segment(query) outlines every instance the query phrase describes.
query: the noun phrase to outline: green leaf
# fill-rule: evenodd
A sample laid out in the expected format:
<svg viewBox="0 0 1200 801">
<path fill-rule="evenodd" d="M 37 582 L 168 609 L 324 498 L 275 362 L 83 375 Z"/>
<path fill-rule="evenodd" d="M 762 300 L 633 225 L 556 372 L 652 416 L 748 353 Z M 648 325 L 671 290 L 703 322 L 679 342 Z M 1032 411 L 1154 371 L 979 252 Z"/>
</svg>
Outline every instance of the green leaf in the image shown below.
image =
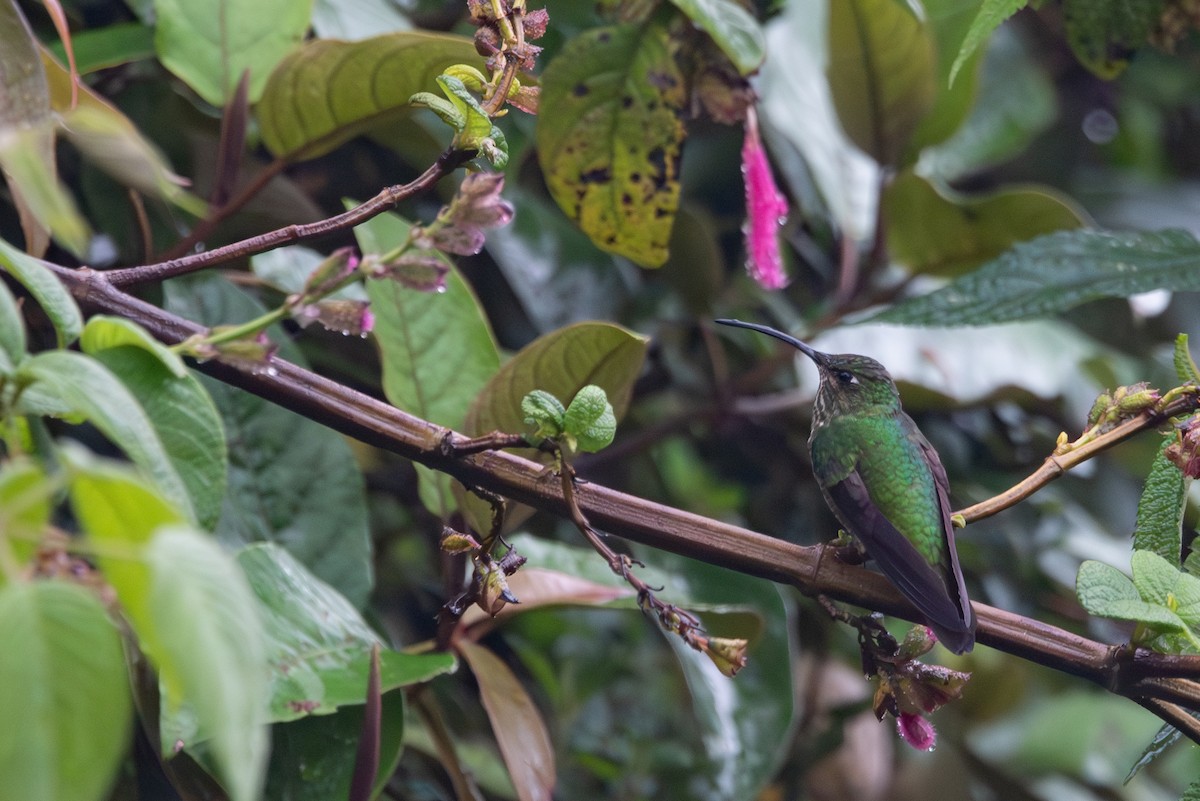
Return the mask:
<svg viewBox="0 0 1200 801">
<path fill-rule="evenodd" d="M 1182 555 L 1182 522 L 1187 500 L 1187 491 L 1190 481 L 1179 468 L 1165 456 L 1166 447 L 1177 440 L 1177 435 L 1172 434 L 1165 437 L 1148 474 L 1138 506 L 1136 526 L 1133 535 L 1133 546 L 1135 550 L 1152 552 L 1176 565 L 1180 563 Z"/>
<path fill-rule="evenodd" d="M 936 96 L 936 54 L 931 31 L 912 11 L 894 0 L 844 0 L 830 4 L 829 36 L 830 56 L 827 73 L 835 105 L 845 133 L 863 150 L 883 166 L 899 166 L 913 132 L 933 104 Z"/>
<path fill-rule="evenodd" d="M 949 73 L 949 81 L 952 85 L 958 73 L 968 60 L 999 25 L 1019 10 L 1027 5 L 1028 0 L 983 0 L 977 13 L 964 39 Z"/>
<path fill-rule="evenodd" d="M 1186 633 L 1189 627 L 1181 617 L 1158 600 L 1145 597 L 1148 591 L 1152 596 L 1167 585 L 1158 566 L 1149 567 L 1145 561 L 1140 564 L 1141 578 L 1138 586 L 1114 567 L 1092 560 L 1082 563 L 1077 574 L 1076 596 L 1087 611 L 1096 616 L 1138 622 L 1158 631 L 1172 633 Z M 1165 564 L 1164 560 L 1148 552 L 1135 552 L 1135 566 L 1138 562 L 1138 553 L 1144 554 Z M 1169 568 L 1177 574 L 1184 575 L 1174 568 Z M 1135 568 L 1135 578 L 1139 571 Z"/>
<path fill-rule="evenodd" d="M 4 283 L 0 282 L 0 375 L 9 375 L 26 354 L 27 344 L 24 320 L 21 310 L 11 292 Z"/>
<path fill-rule="evenodd" d="M 306 42 L 281 61 L 265 87 L 258 111 L 264 144 L 275 156 L 294 161 L 318 157 L 371 127 L 392 123 L 400 116 L 410 113 L 409 100 L 414 93 L 433 88 L 436 77 L 453 64 L 483 65 L 470 38 L 406 31 L 350 43 L 325 39 Z"/>
<path fill-rule="evenodd" d="M 536 138 L 539 161 L 552 196 L 561 208 L 601 249 L 622 255 L 645 267 L 659 267 L 667 260 L 670 231 L 679 200 L 679 164 L 685 132 L 682 120 L 687 101 L 684 79 L 674 59 L 674 46 L 665 23 L 652 23 L 592 29 L 569 42 L 545 70 L 542 81 L 540 107 L 554 112 L 538 115 Z"/>
<path fill-rule="evenodd" d="M 166 526 L 158 529 L 140 556 L 146 584 L 127 594 L 114 585 L 146 655 L 158 671 L 163 691 L 162 749 L 165 754 L 173 753 L 179 741 L 186 747 L 204 741 L 220 778 L 233 801 L 257 799 L 263 781 L 269 749 L 266 724 L 267 668 L 264 634 L 254 597 L 236 563 L 209 538 L 184 527 Z"/>
<path fill-rule="evenodd" d="M 58 335 L 58 345 L 63 348 L 78 338 L 83 327 L 82 315 L 72 296 L 44 262 L 27 255 L 0 238 L 0 265 L 35 298 L 52 323 Z"/>
<path fill-rule="evenodd" d="M 960 128 L 978 100 L 979 66 L 982 61 L 983 52 L 973 54 L 967 61 L 962 81 L 952 81 L 950 77 L 954 56 L 978 8 L 978 0 L 924 0 L 923 5 L 927 25 L 934 41 L 936 57 L 935 74 L 935 101 L 915 131 L 906 155 L 914 154 L 930 145 L 940 143 Z"/>
<path fill-rule="evenodd" d="M 478 298 L 453 267 L 449 267 L 443 293 L 420 292 L 390 280 L 372 280 L 366 285 L 376 319 L 373 332 L 382 360 L 384 394 L 394 406 L 436 424 L 461 430 L 472 401 L 499 368 L 499 357 L 490 328 Z M 363 253 L 385 253 L 407 241 L 411 224 L 391 213 L 376 217 L 354 229 Z M 422 468 L 422 500 L 432 513 L 445 518 L 456 508 L 448 476 Z"/>
<path fill-rule="evenodd" d="M 594 385 L 587 385 L 577 393 L 566 410 L 563 420 L 565 433 L 576 440 L 576 449 L 582 452 L 595 452 L 608 446 L 614 438 L 617 424 L 613 409 L 603 389 Z"/>
<path fill-rule="evenodd" d="M 1076 585 L 1076 594 L 1082 606 L 1091 614 L 1106 616 L 1101 610 L 1114 603 L 1129 601 L 1140 601 L 1140 596 L 1131 579 L 1112 566 L 1093 560 L 1086 560 L 1081 564 L 1077 574 Z"/>
<path fill-rule="evenodd" d="M 981 264 L 998 257 L 1016 243 L 1059 230 L 1080 227 L 1082 214 L 1068 199 L 1049 190 L 1030 188 L 1004 190 L 982 197 L 963 197 L 941 192 L 924 179 L 906 170 L 885 190 L 884 199 L 889 251 L 894 258 L 916 273 L 951 276 L 960 275 Z"/>
<path fill-rule="evenodd" d="M 52 510 L 51 500 L 58 488 L 57 483 L 49 480 L 39 465 L 30 459 L 17 457 L 5 461 L 0 467 L 0 539 L 7 540 L 7 546 L 22 563 L 34 554 L 49 522 Z M 0 576 L 0 584 L 4 583 L 4 577 Z"/>
<path fill-rule="evenodd" d="M 84 353 L 94 356 L 104 350 L 126 346 L 136 347 L 150 354 L 175 377 L 182 377 L 189 374 L 181 357 L 156 339 L 137 323 L 123 318 L 106 315 L 95 315 L 89 319 L 82 333 L 79 344 Z"/>
<path fill-rule="evenodd" d="M 278 545 L 260 544 L 243 548 L 237 558 L 256 597 L 265 632 L 267 656 L 270 667 L 270 721 L 289 721 L 309 715 L 326 715 L 343 706 L 363 704 L 372 645 L 384 643 L 347 599 L 316 577 Z M 384 692 L 427 680 L 455 669 L 455 658 L 449 653 L 405 654 L 385 648 L 381 651 L 381 687 Z"/>
<path fill-rule="evenodd" d="M 1197 779 L 1190 784 L 1185 790 L 1179 801 L 1200 801 L 1200 779 Z"/>
<path fill-rule="evenodd" d="M 527 394 L 521 401 L 521 409 L 525 417 L 525 424 L 535 427 L 534 435 L 538 437 L 555 437 L 561 434 L 564 428 L 566 410 L 558 399 L 549 393 L 542 390 L 534 390 Z"/>
<path fill-rule="evenodd" d="M 928 295 L 910 299 L 870 319 L 913 325 L 965 326 L 1050 316 L 1101 297 L 1124 297 L 1154 289 L 1193 291 L 1200 289 L 1200 245 L 1190 233 L 1178 230 L 1127 233 L 1090 230 L 1058 232 L 1021 244 L 977 270 Z"/>
<path fill-rule="evenodd" d="M 54 416 L 79 415 L 89 421 L 150 476 L 167 497 L 190 517 L 196 513 L 188 489 L 150 418 L 137 399 L 111 371 L 96 359 L 70 351 L 45 351 L 29 357 L 18 369 L 18 378 L 28 384 L 18 404 L 18 412 Z"/>
<path fill-rule="evenodd" d="M 1165 751 L 1179 739 L 1182 732 L 1171 724 L 1164 724 L 1147 745 L 1140 757 L 1131 767 L 1124 781 L 1126 785 L 1145 767 L 1162 755 Z M 1194 717 L 1198 717 L 1197 713 L 1188 711 Z"/>
<path fill-rule="evenodd" d="M 215 528 L 220 517 L 227 486 L 228 458 L 224 427 L 214 402 L 198 379 L 189 373 L 174 375 L 161 359 L 157 351 L 130 344 L 96 350 L 92 355 L 118 377 L 140 404 L 184 485 L 200 526 L 209 530 Z"/>
<path fill-rule="evenodd" d="M 156 14 L 155 46 L 162 64 L 186 83 L 211 105 L 222 107 L 232 98 L 243 71 L 250 71 L 248 99 L 253 104 L 259 100 L 269 75 L 279 62 L 300 43 L 309 25 L 312 0 L 153 0 Z"/>
<path fill-rule="evenodd" d="M 640 372 L 649 339 L 610 323 L 590 322 L 566 327 L 541 337 L 513 356 L 486 385 L 472 405 L 466 419 L 466 431 L 474 436 L 492 431 L 519 432 L 524 430 L 524 412 L 521 405 L 527 393 L 540 389 L 558 398 L 573 398 L 587 385 L 594 384 L 601 388 L 611 404 L 617 419 L 622 417 L 628 405 L 633 384 Z"/>
<path fill-rule="evenodd" d="M 707 33 L 743 76 L 750 75 L 758 69 L 765 57 L 765 42 L 761 26 L 750 12 L 733 0 L 671 0 L 690 20 Z"/>
<path fill-rule="evenodd" d="M 470 668 L 478 684 L 482 701 L 514 785 L 519 799 L 551 799 L 556 780 L 554 752 L 547 729 L 536 706 L 510 668 L 487 647 L 462 639 L 458 645 L 458 650 Z"/>
<path fill-rule="evenodd" d="M 138 22 L 109 24 L 104 27 L 72 32 L 71 43 L 75 58 L 76 68 L 82 76 L 104 69 L 153 58 L 155 54 L 153 29 Z M 47 49 L 60 64 L 67 61 L 65 48 L 60 40 L 47 44 Z"/>
<path fill-rule="evenodd" d="M 1063 0 L 1063 18 L 1066 26 L 1067 40 L 1079 61 L 1102 78 L 1115 78 L 1123 71 L 1134 51 L 1143 46 L 1161 17 L 1166 0 Z"/>
<path fill-rule="evenodd" d="M 1178 380 L 1183 383 L 1191 382 L 1200 383 L 1200 371 L 1190 353 L 1188 342 L 1189 338 L 1187 334 L 1180 333 L 1176 337 L 1173 357 L 1174 365 Z"/>
<path fill-rule="evenodd" d="M 4 642 L 4 657 L 0 662 L 0 708 L 7 723 L 0 728 L 0 797 L 11 799 L 60 799 L 74 801 L 100 801 L 107 798 L 128 745 L 132 705 L 120 636 L 93 592 L 80 586 L 58 581 L 14 582 L 0 590 L 0 642 Z"/>
<path fill-rule="evenodd" d="M 348 798 L 355 754 L 361 732 L 364 710 L 359 706 L 342 708 L 333 714 L 312 716 L 286 723 L 277 724 L 272 729 L 272 750 L 264 797 L 268 801 L 325 801 Z M 403 749 L 404 729 L 404 693 L 392 692 L 382 695 L 380 764 L 376 782 L 376 791 L 394 773 Z"/>
<path fill-rule="evenodd" d="M 151 141 L 143 135 L 126 115 L 86 84 L 79 84 L 76 93 L 72 93 L 72 80 L 69 71 L 43 50 L 42 59 L 50 86 L 52 105 L 61 118 L 63 131 L 66 137 L 88 161 L 123 185 L 174 204 L 194 216 L 201 217 L 207 212 L 205 202 L 187 191 L 188 181 L 174 173 L 165 157 Z"/>
<path fill-rule="evenodd" d="M 1176 561 L 1169 560 L 1149 551 L 1135 550 L 1131 562 L 1133 582 L 1143 600 L 1161 605 L 1175 613 L 1189 627 L 1200 630 L 1200 578 L 1180 570 Z"/>
<path fill-rule="evenodd" d="M 224 543 L 235 546 L 258 542 L 279 542 L 312 571 L 361 608 L 372 586 L 371 551 L 363 477 L 344 438 L 330 429 L 251 394 L 205 377 L 203 382 L 224 420 L 229 452 L 228 486 L 217 534 Z M 197 281 L 169 281 L 165 286 L 166 306 L 176 313 L 209 326 L 251 319 L 263 313 L 261 305 L 220 277 L 207 277 Z M 303 364 L 303 356 L 282 330 L 274 326 L 267 332 L 288 361 Z"/>
</svg>

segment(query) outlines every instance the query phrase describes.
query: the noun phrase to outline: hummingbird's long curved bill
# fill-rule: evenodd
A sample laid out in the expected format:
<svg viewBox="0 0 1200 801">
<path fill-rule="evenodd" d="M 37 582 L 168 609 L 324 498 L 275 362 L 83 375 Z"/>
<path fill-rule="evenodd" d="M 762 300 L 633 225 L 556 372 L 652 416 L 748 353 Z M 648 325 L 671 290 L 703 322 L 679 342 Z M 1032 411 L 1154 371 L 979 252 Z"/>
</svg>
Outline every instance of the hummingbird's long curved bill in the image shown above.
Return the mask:
<svg viewBox="0 0 1200 801">
<path fill-rule="evenodd" d="M 719 324 L 752 330 L 775 338 L 793 346 L 802 352 L 819 365 L 823 364 L 827 361 L 826 354 L 814 349 L 806 343 L 788 334 L 761 324 L 746 322 L 734 319 L 724 318 L 713 320 Z"/>
</svg>

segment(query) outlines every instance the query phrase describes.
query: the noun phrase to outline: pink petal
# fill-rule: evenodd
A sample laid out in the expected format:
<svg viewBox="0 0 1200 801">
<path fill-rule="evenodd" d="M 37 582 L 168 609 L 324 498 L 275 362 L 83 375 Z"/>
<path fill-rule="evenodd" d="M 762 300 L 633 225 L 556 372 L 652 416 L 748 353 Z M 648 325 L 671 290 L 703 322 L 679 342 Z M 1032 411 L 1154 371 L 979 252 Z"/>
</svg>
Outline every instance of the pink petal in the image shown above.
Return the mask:
<svg viewBox="0 0 1200 801">
<path fill-rule="evenodd" d="M 748 273 L 764 288 L 771 290 L 781 289 L 789 282 L 784 270 L 779 243 L 779 229 L 788 212 L 787 202 L 775 183 L 760 137 L 754 110 L 751 106 L 747 110 L 744 145 L 742 151 L 742 166 L 745 184 L 747 218 L 742 230 L 746 240 Z"/>
<path fill-rule="evenodd" d="M 933 750 L 936 744 L 936 729 L 928 720 L 919 714 L 907 713 L 901 713 L 897 720 L 897 729 L 899 734 L 906 743 L 917 750 L 928 751 Z"/>
</svg>

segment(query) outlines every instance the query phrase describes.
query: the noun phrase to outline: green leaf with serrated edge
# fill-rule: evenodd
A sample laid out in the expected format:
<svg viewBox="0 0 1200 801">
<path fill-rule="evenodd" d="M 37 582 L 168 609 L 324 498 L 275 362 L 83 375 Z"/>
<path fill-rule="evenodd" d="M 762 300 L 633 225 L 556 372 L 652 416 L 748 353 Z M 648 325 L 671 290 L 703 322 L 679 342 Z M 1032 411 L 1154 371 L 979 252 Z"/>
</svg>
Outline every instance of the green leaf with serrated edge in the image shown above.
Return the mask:
<svg viewBox="0 0 1200 801">
<path fill-rule="evenodd" d="M 1159 757 L 1181 737 L 1181 731 L 1170 724 L 1164 724 L 1147 745 L 1142 754 L 1131 767 L 1123 783 L 1127 785 L 1142 769 Z M 1188 714 L 1200 719 L 1200 714 L 1187 709 Z"/>
<path fill-rule="evenodd" d="M 258 102 L 271 71 L 301 42 L 309 25 L 312 0 L 153 0 L 156 14 L 155 47 L 162 64 L 212 105 L 222 107 L 233 97 L 243 72 L 249 71 L 248 101 L 252 104 Z"/>
<path fill-rule="evenodd" d="M 26 240 L 26 250 L 40 255 L 47 249 L 47 231 L 78 256 L 87 246 L 89 231 L 69 192 L 58 180 L 55 152 L 56 130 L 45 73 L 38 68 L 37 41 L 16 3 L 8 2 L 0 5 L 0 90 L 0 168 L 11 191 Z"/>
<path fill-rule="evenodd" d="M 52 323 L 58 335 L 58 345 L 65 347 L 77 339 L 83 327 L 83 319 L 78 307 L 69 292 L 42 261 L 29 256 L 0 238 L 0 265 L 35 298 Z"/>
<path fill-rule="evenodd" d="M 362 728 L 363 708 L 347 706 L 327 715 L 314 715 L 290 722 L 277 724 L 272 729 L 272 750 L 264 797 L 268 801 L 325 801 L 348 798 L 354 759 Z M 376 782 L 376 793 L 395 771 L 405 744 L 404 695 L 401 691 L 382 695 L 380 759 Z"/>
<path fill-rule="evenodd" d="M 0 590 L 0 642 L 4 642 L 4 657 L 0 662 L 0 708 L 9 724 L 0 728 L 0 797 L 8 799 L 69 799 L 73 801 L 100 801 L 107 798 L 128 746 L 132 705 L 120 636 L 101 604 L 89 589 L 63 581 L 14 582 Z"/>
<path fill-rule="evenodd" d="M 381 353 L 384 394 L 394 406 L 434 423 L 455 429 L 462 429 L 472 401 L 499 367 L 499 356 L 487 319 L 474 292 L 449 263 L 444 293 L 423 293 L 386 279 L 368 281 L 367 288 L 375 318 L 373 337 Z M 411 224 L 390 212 L 376 217 L 354 229 L 363 253 L 385 253 L 407 241 Z M 456 509 L 449 476 L 420 466 L 422 501 L 433 514 L 445 518 Z"/>
<path fill-rule="evenodd" d="M 1169 609 L 1191 628 L 1200 630 L 1200 579 L 1180 570 L 1176 560 L 1168 560 L 1150 551 L 1134 550 L 1131 562 L 1133 582 L 1143 600 L 1161 605 Z"/>
<path fill-rule="evenodd" d="M 365 603 L 373 582 L 367 508 L 362 473 L 345 439 L 330 429 L 244 391 L 206 377 L 201 377 L 225 424 L 229 455 L 228 487 L 216 533 L 222 541 L 234 547 L 256 542 L 279 542 L 324 581 L 335 587 L 358 607 Z M 261 315 L 265 310 L 255 300 L 220 277 L 208 276 L 195 280 L 166 282 L 164 291 L 167 309 L 208 326 L 244 321 Z M 304 365 L 303 355 L 282 328 L 272 326 L 267 333 L 284 360 Z"/>
<path fill-rule="evenodd" d="M 955 58 L 949 74 L 949 80 L 952 85 L 958 73 L 968 60 L 999 25 L 1019 10 L 1027 5 L 1028 0 L 983 0 Z"/>
<path fill-rule="evenodd" d="M 534 390 L 526 395 L 521 402 L 521 408 L 526 424 L 535 427 L 534 435 L 540 437 L 555 437 L 563 432 L 566 410 L 558 399 L 549 393 L 542 390 Z"/>
<path fill-rule="evenodd" d="M 1101 611 L 1106 605 L 1119 601 L 1140 601 L 1140 596 L 1131 579 L 1112 566 L 1093 560 L 1087 560 L 1081 564 L 1077 574 L 1076 593 L 1081 605 L 1090 613 L 1104 616 Z"/>
<path fill-rule="evenodd" d="M 1185 790 L 1179 801 L 1200 801 L 1200 779 L 1197 779 L 1190 784 Z"/>
<path fill-rule="evenodd" d="M 1182 556 L 1182 522 L 1187 500 L 1187 490 L 1191 480 L 1172 462 L 1165 455 L 1166 448 L 1177 440 L 1177 435 L 1173 434 L 1165 437 L 1148 475 L 1138 505 L 1137 520 L 1133 536 L 1134 551 L 1150 551 L 1178 565 Z"/>
<path fill-rule="evenodd" d="M 58 489 L 58 484 L 49 479 L 38 464 L 27 458 L 13 458 L 0 465 L 0 539 L 7 540 L 7 546 L 18 560 L 22 563 L 34 554 L 49 522 L 52 509 L 51 500 Z M 0 584 L 4 584 L 5 578 L 0 575 Z"/>
<path fill-rule="evenodd" d="M 85 83 L 73 82 L 68 70 L 43 49 L 42 60 L 50 86 L 52 107 L 61 117 L 64 135 L 88 161 L 123 185 L 168 201 L 198 218 L 206 212 L 206 202 L 186 191 L 187 180 L 175 174 L 165 157 L 151 141 L 145 137 L 125 114 Z"/>
<path fill-rule="evenodd" d="M 115 375 L 96 359 L 70 351 L 44 351 L 26 359 L 17 371 L 18 379 L 29 383 L 17 405 L 18 413 L 46 414 L 50 416 L 79 415 L 90 422 L 150 476 L 161 490 L 191 518 L 195 513 L 189 492 L 147 413 L 137 399 Z"/>
<path fill-rule="evenodd" d="M 567 409 L 564 418 L 565 433 L 576 440 L 576 448 L 582 452 L 595 452 L 611 444 L 616 432 L 616 421 L 612 406 L 609 402 L 603 389 L 594 385 L 587 385 L 576 394 Z"/>
<path fill-rule="evenodd" d="M 226 489 L 228 457 L 224 427 L 214 402 L 198 379 L 189 373 L 174 375 L 155 352 L 136 345 L 122 345 L 101 349 L 92 355 L 114 374 L 135 397 L 148 417 L 170 460 L 186 488 L 199 525 L 207 530 L 215 528 L 220 517 Z"/>
<path fill-rule="evenodd" d="M 125 346 L 132 346 L 143 350 L 155 357 L 173 376 L 180 377 L 188 375 L 187 369 L 181 357 L 157 340 L 138 324 L 124 318 L 105 315 L 97 315 L 90 318 L 85 326 L 80 339 L 80 347 L 86 354 L 94 356 L 103 350 Z"/>
<path fill-rule="evenodd" d="M 323 39 L 306 42 L 281 61 L 270 77 L 257 110 L 265 146 L 276 156 L 294 161 L 318 157 L 369 128 L 390 123 L 411 111 L 409 100 L 414 93 L 434 89 L 436 77 L 448 67 L 459 62 L 482 67 L 482 58 L 475 52 L 472 40 L 466 37 L 405 31 L 354 42 Z"/>
<path fill-rule="evenodd" d="M 271 680 L 269 713 L 271 722 L 289 721 L 309 715 L 327 714 L 342 706 L 363 704 L 372 645 L 384 643 L 349 601 L 329 585 L 319 580 L 282 548 L 273 544 L 257 544 L 245 548 L 236 556 L 255 595 L 264 627 Z M 384 647 L 381 651 L 381 687 L 384 692 L 427 680 L 455 669 L 455 658 L 449 653 L 404 654 Z"/>
<path fill-rule="evenodd" d="M 830 87 L 839 118 L 846 133 L 858 146 L 883 166 L 898 166 L 916 126 L 932 106 L 936 96 L 936 54 L 931 31 L 912 11 L 894 0 L 844 0 L 829 4 L 830 59 L 827 68 Z"/>
<path fill-rule="evenodd" d="M 1200 244 L 1190 233 L 1178 230 L 1126 233 L 1090 230 L 1058 232 L 1018 245 L 992 262 L 930 294 L 905 301 L 869 319 L 912 325 L 964 326 L 1003 322 L 1049 316 L 1102 297 L 1125 297 L 1154 289 L 1185 291 L 1200 290 Z"/>
<path fill-rule="evenodd" d="M 490 720 L 492 729 L 520 799 L 551 799 L 556 780 L 554 752 L 546 726 L 537 707 L 511 669 L 488 648 L 464 639 L 459 642 L 458 649 L 477 681 L 482 702 Z"/>
<path fill-rule="evenodd" d="M 524 430 L 524 414 L 520 406 L 526 394 L 536 389 L 545 391 L 557 398 L 573 398 L 587 385 L 594 384 L 601 388 L 612 405 L 615 416 L 619 421 L 628 406 L 633 384 L 640 372 L 648 344 L 647 338 L 611 323 L 587 322 L 566 327 L 542 336 L 513 356 L 487 384 L 472 404 L 466 419 L 466 433 L 477 435 L 493 431 L 518 432 Z"/>
<path fill-rule="evenodd" d="M 679 201 L 679 163 L 685 132 L 682 119 L 687 103 L 685 81 L 674 59 L 675 45 L 664 22 L 593 29 L 570 41 L 547 67 L 542 78 L 540 107 L 554 111 L 538 115 L 536 137 L 539 160 L 552 196 L 565 213 L 602 249 L 625 256 L 645 267 L 660 267 L 666 260 L 671 227 Z"/>
<path fill-rule="evenodd" d="M 1183 383 L 1191 382 L 1200 384 L 1200 371 L 1190 353 L 1188 342 L 1188 335 L 1181 333 L 1176 336 L 1173 356 L 1173 360 L 1178 380 Z"/>
<path fill-rule="evenodd" d="M 982 197 L 962 197 L 949 192 L 944 194 L 911 171 L 905 171 L 886 188 L 883 203 L 889 224 L 887 230 L 889 253 L 915 273 L 949 276 L 960 275 L 1002 254 L 1016 243 L 1055 231 L 1079 227 L 1082 223 L 1081 214 L 1068 199 L 1049 190 L 1030 187 L 1004 190 Z"/>
<path fill-rule="evenodd" d="M 0 281 L 0 375 L 8 375 L 26 354 L 27 343 L 24 321 L 20 308 L 8 287 Z"/>
<path fill-rule="evenodd" d="M 1067 40 L 1079 61 L 1100 77 L 1110 79 L 1117 77 L 1125 68 L 1134 51 L 1146 45 L 1162 14 L 1167 0 L 1063 0 L 1063 15 Z"/>
<path fill-rule="evenodd" d="M 157 530 L 140 554 L 147 584 L 142 607 L 122 603 L 144 650 L 159 673 L 163 694 L 161 733 L 163 754 L 173 753 L 178 747 L 203 742 L 232 801 L 249 801 L 260 796 L 269 749 L 266 708 L 268 685 L 264 633 L 254 597 L 236 563 L 210 538 L 188 528 L 166 526 Z"/>
<path fill-rule="evenodd" d="M 765 40 L 761 26 L 750 12 L 733 0 L 671 0 L 689 19 L 708 34 L 743 76 L 754 73 L 762 63 L 765 55 Z"/>
</svg>

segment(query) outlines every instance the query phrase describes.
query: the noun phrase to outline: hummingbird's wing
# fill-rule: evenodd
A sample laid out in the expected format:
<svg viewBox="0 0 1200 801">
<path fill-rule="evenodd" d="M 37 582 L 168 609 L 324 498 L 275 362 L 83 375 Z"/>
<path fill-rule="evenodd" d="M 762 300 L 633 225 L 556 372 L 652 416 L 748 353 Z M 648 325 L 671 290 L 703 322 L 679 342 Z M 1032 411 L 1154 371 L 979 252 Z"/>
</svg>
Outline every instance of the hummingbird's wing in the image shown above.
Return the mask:
<svg viewBox="0 0 1200 801">
<path fill-rule="evenodd" d="M 954 576 L 958 586 L 949 587 L 945 576 L 925 559 L 909 541 L 883 514 L 871 498 L 865 482 L 857 470 L 852 470 L 844 479 L 823 487 L 829 501 L 850 533 L 861 541 L 884 574 L 921 612 L 942 643 L 957 654 L 970 650 L 974 642 L 974 616 L 964 590 L 956 556 L 951 543 Z M 949 525 L 949 507 L 944 488 L 940 493 L 945 512 L 945 523 Z M 946 477 L 942 469 L 942 483 Z M 952 537 L 952 528 L 946 535 Z"/>
<path fill-rule="evenodd" d="M 952 521 L 952 513 L 949 498 L 949 483 L 944 467 L 936 450 L 918 430 L 917 442 L 924 454 L 933 474 L 941 511 L 949 560 L 948 580 L 952 582 L 951 590 L 957 590 L 958 601 L 963 621 L 972 634 L 976 625 L 974 613 L 968 597 L 956 549 L 955 538 L 955 528 Z"/>
</svg>

